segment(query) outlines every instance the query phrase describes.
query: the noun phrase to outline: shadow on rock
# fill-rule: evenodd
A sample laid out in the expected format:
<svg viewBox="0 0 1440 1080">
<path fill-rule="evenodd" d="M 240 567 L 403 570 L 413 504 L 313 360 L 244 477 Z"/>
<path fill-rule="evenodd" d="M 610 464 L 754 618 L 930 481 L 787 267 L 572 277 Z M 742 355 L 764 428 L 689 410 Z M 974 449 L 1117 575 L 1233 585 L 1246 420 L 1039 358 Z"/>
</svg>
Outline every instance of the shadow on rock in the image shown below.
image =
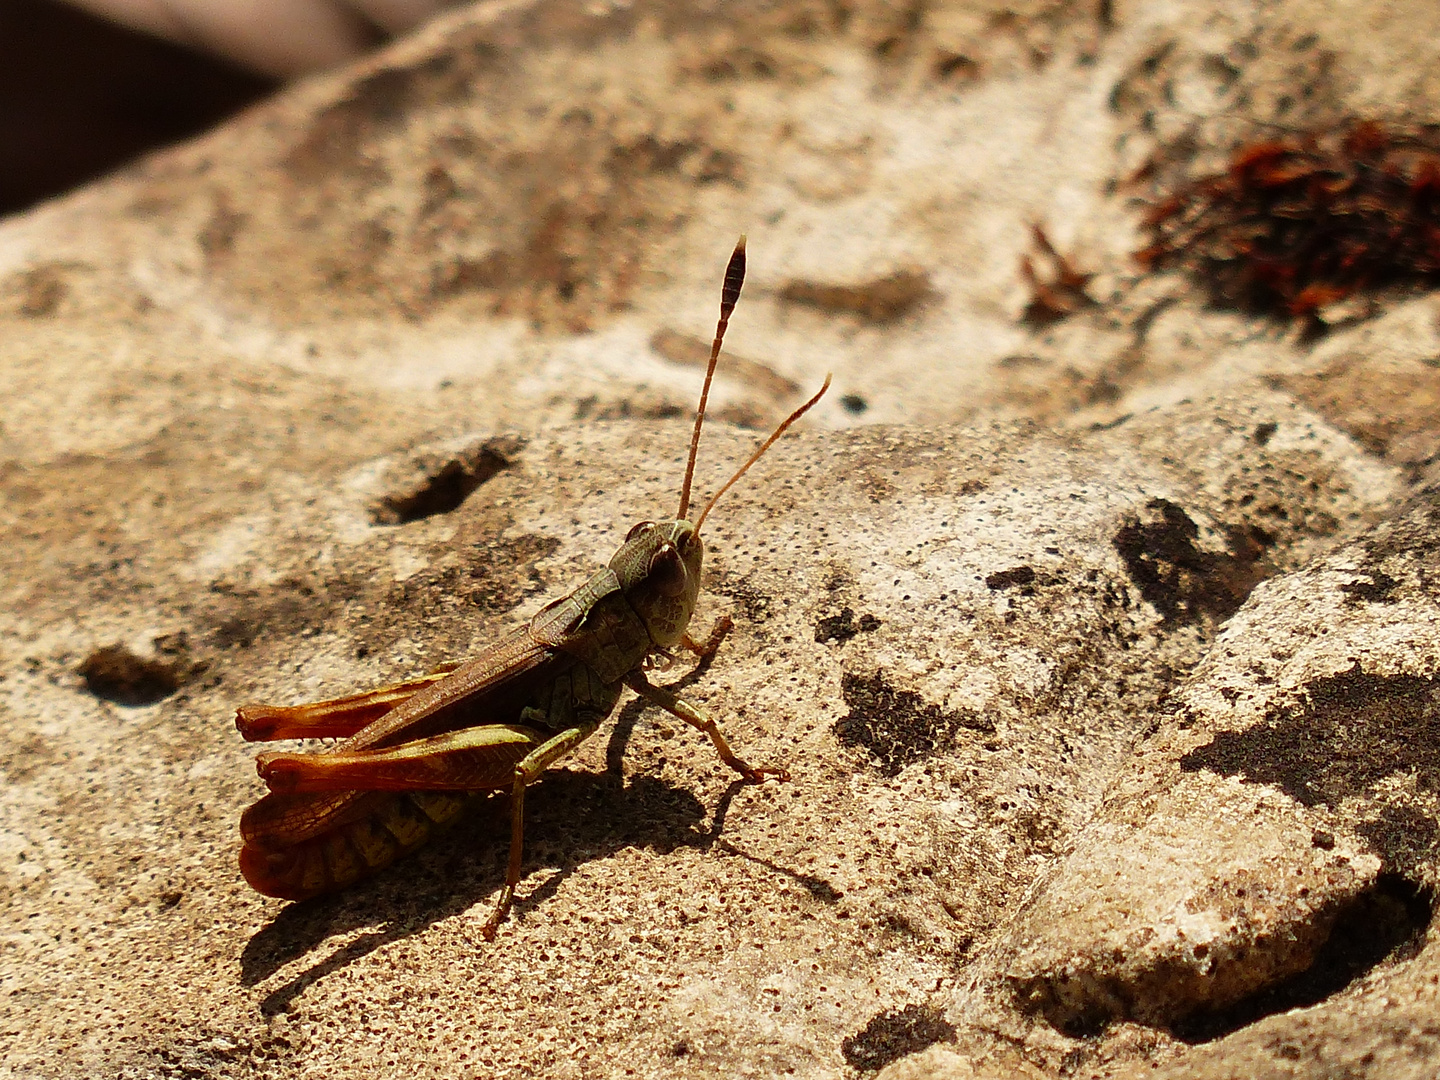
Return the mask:
<svg viewBox="0 0 1440 1080">
<path fill-rule="evenodd" d="M 336 895 L 290 904 L 251 938 L 241 956 L 241 985 L 255 986 L 337 936 L 368 930 L 316 961 L 268 994 L 259 1007 L 268 1016 L 282 1011 L 311 984 L 391 942 L 400 940 L 494 897 L 503 877 L 509 832 L 508 797 L 498 795 L 487 800 L 446 835 L 372 879 Z M 701 828 L 707 811 L 691 792 L 642 775 L 623 787 L 610 776 L 558 770 L 541 779 L 526 799 L 526 873 L 544 864 L 561 870 L 517 898 L 510 919 L 518 920 L 539 909 L 576 867 L 628 847 L 642 846 L 663 854 L 681 847 L 709 848 L 718 838 L 728 805 L 744 782 L 736 781 L 721 799 L 710 828 Z"/>
<path fill-rule="evenodd" d="M 268 1016 L 282 1011 L 311 984 L 393 941 L 400 940 L 493 897 L 500 886 L 509 842 L 509 799 L 498 792 L 481 803 L 438 839 L 375 877 L 336 894 L 290 904 L 252 937 L 241 955 L 241 984 L 253 987 L 335 937 L 371 927 L 268 994 L 259 1007 Z M 550 772 L 527 794 L 525 809 L 525 866 L 531 873 L 538 864 L 560 869 L 517 897 L 509 919 L 518 920 L 545 904 L 577 866 L 628 847 L 644 846 L 663 855 L 684 846 L 707 850 L 719 841 L 730 804 L 747 782 L 736 779 L 719 799 L 708 827 L 701 827 L 707 811 L 691 792 L 645 775 L 623 782 L 623 755 L 647 703 L 636 698 L 619 711 L 606 749 L 606 771 L 599 775 L 561 770 Z M 820 899 L 835 900 L 841 895 L 826 882 L 756 859 L 766 866 L 790 874 Z M 713 650 L 669 687 L 680 690 L 704 674 L 713 659 Z M 753 858 L 721 842 L 729 853 Z"/>
</svg>

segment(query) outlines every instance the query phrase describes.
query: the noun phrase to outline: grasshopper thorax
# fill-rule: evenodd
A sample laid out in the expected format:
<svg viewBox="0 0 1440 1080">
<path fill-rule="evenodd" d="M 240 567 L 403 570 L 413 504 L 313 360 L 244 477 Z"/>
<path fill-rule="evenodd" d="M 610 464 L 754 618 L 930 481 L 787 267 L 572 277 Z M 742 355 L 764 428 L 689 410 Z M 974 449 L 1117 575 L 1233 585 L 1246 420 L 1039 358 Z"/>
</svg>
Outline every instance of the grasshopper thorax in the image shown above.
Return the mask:
<svg viewBox="0 0 1440 1080">
<path fill-rule="evenodd" d="M 610 560 L 609 567 L 615 574 L 629 604 L 645 624 L 652 642 L 660 649 L 670 649 L 680 644 L 694 610 L 699 590 L 704 546 L 694 526 L 686 519 L 666 522 L 640 522 L 630 530 L 624 543 Z"/>
</svg>

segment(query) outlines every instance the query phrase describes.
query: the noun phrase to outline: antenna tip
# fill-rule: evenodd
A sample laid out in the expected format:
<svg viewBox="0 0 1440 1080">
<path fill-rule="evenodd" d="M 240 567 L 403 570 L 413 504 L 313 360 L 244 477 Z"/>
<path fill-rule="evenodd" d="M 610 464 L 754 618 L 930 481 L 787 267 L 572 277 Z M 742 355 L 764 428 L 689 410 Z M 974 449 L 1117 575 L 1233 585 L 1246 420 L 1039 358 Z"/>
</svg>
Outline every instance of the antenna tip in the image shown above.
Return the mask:
<svg viewBox="0 0 1440 1080">
<path fill-rule="evenodd" d="M 746 248 L 747 237 L 746 234 L 741 234 L 735 247 L 735 252 L 744 252 Z"/>
</svg>

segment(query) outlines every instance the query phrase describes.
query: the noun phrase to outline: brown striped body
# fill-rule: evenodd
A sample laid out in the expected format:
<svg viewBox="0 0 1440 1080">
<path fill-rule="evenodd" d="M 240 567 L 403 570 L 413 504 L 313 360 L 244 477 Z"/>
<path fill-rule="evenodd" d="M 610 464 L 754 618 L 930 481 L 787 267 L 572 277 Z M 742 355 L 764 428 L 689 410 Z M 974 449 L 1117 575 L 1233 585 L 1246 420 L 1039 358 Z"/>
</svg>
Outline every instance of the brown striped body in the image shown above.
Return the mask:
<svg viewBox="0 0 1440 1080">
<path fill-rule="evenodd" d="M 248 884 L 265 895 L 298 900 L 341 889 L 374 874 L 425 843 L 439 829 L 452 823 L 486 791 L 511 788 L 518 763 L 560 731 L 593 730 L 613 709 L 623 688 L 618 679 L 608 682 L 576 653 L 617 656 L 626 668 L 638 666 L 653 645 L 642 621 L 624 600 L 615 573 L 606 568 L 579 590 L 540 611 L 525 629 L 498 642 L 456 670 L 331 701 L 294 706 L 244 705 L 236 722 L 247 738 L 268 739 L 354 733 L 335 746 L 314 754 L 266 753 L 258 763 L 272 790 L 242 814 L 240 868 Z M 433 787 L 417 788 L 417 773 L 433 775 Z M 589 620 L 588 634 L 574 635 L 576 620 Z M 377 763 L 374 751 L 390 751 Z"/>
</svg>

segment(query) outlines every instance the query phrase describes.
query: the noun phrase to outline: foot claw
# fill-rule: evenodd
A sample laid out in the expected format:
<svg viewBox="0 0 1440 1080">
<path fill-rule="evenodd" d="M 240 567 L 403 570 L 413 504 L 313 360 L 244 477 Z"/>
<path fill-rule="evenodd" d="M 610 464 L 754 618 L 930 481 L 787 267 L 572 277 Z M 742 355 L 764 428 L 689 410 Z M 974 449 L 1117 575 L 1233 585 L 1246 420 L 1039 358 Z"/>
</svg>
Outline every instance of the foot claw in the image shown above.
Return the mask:
<svg viewBox="0 0 1440 1080">
<path fill-rule="evenodd" d="M 682 641 L 683 645 L 692 652 L 701 657 L 709 656 L 715 653 L 724 639 L 733 627 L 733 620 L 727 615 L 723 615 L 718 620 L 705 640 L 697 641 L 689 635 L 688 630 L 684 635 Z"/>
<path fill-rule="evenodd" d="M 773 777 L 782 782 L 788 782 L 791 778 L 791 774 L 784 767 L 752 767 L 745 765 L 738 770 L 746 781 L 753 783 L 763 783 L 767 777 Z"/>
</svg>

